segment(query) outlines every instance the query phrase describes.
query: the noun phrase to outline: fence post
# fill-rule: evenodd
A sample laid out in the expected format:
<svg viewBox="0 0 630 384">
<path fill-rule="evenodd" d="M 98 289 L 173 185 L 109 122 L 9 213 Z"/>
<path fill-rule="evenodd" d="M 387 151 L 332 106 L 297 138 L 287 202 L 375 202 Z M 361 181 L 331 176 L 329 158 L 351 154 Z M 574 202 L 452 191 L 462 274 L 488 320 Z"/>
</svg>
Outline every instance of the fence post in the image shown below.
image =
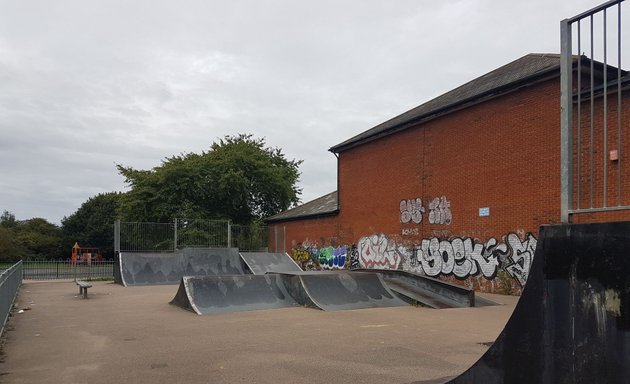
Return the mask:
<svg viewBox="0 0 630 384">
<path fill-rule="evenodd" d="M 121 224 L 120 220 L 115 220 L 114 225 L 114 252 L 116 252 L 120 253 L 120 228 Z"/>
<path fill-rule="evenodd" d="M 177 230 L 178 222 L 177 218 L 174 218 L 174 249 L 172 250 L 176 251 L 177 249 L 177 244 L 178 240 L 177 235 Z"/>
<path fill-rule="evenodd" d="M 228 248 L 231 248 L 232 246 L 232 225 L 230 224 L 230 220 L 228 220 Z"/>
</svg>

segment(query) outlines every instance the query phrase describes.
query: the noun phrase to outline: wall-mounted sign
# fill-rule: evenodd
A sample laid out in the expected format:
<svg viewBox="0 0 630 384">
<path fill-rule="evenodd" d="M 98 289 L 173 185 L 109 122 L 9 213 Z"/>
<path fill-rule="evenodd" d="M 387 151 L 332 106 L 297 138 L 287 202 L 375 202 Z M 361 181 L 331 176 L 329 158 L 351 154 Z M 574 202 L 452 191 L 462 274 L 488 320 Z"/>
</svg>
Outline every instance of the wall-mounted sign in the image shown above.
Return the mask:
<svg viewBox="0 0 630 384">
<path fill-rule="evenodd" d="M 479 216 L 481 217 L 485 217 L 490 216 L 490 209 L 489 207 L 485 207 L 483 208 L 479 208 Z"/>
</svg>

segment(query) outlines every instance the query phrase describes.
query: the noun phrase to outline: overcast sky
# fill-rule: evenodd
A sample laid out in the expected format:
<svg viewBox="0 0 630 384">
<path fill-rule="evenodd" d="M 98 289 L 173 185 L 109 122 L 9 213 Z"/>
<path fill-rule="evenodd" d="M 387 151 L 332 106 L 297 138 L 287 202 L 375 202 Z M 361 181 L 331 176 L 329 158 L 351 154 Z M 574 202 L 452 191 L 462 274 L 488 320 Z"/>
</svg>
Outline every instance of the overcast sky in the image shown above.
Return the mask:
<svg viewBox="0 0 630 384">
<path fill-rule="evenodd" d="M 12 211 L 18 219 L 42 217 L 57 224 L 90 197 L 100 193 L 125 190 L 124 179 L 116 172 L 115 163 L 148 170 L 169 156 L 208 149 L 211 143 L 228 134 L 251 133 L 280 149 L 291 159 L 304 159 L 301 169 L 302 202 L 306 202 L 336 189 L 336 159 L 327 149 L 392 117 L 528 53 L 559 52 L 559 22 L 604 2 L 591 0 L 464 0 L 385 0 L 175 1 L 0 0 L 0 210 Z"/>
</svg>

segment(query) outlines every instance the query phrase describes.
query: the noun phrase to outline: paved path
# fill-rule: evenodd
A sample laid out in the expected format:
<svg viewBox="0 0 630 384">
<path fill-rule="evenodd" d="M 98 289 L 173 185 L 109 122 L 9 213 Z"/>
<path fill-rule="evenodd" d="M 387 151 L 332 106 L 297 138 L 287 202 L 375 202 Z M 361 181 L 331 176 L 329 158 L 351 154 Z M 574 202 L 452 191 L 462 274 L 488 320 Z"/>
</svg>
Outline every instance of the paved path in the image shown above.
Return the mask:
<svg viewBox="0 0 630 384">
<path fill-rule="evenodd" d="M 458 374 L 476 361 L 487 347 L 479 343 L 492 342 L 504 326 L 516 302 L 514 297 L 490 296 L 495 300 L 509 305 L 474 308 L 437 310 L 411 307 L 401 307 L 329 312 L 306 308 L 287 308 L 206 316 L 200 316 L 167 303 L 175 296 L 178 286 L 147 286 L 126 288 L 107 282 L 95 282 L 86 300 L 78 296 L 78 287 L 72 282 L 41 282 L 25 281 L 17 301 L 20 308 L 32 308 L 10 318 L 4 349 L 4 360 L 0 365 L 0 383 L 7 383 L 247 383 L 409 383 Z"/>
</svg>

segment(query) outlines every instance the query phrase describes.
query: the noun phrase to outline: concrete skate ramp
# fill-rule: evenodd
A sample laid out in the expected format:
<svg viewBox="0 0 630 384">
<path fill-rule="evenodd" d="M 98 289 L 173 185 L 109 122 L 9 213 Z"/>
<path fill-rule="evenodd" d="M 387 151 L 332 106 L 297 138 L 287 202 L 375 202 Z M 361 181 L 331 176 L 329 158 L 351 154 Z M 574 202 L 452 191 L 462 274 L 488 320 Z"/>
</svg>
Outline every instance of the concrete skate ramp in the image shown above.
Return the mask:
<svg viewBox="0 0 630 384">
<path fill-rule="evenodd" d="M 541 227 L 540 236 L 524 292 L 508 323 L 491 348 L 470 369 L 449 383 L 569 383 L 588 384 L 629 383 L 630 373 L 630 222 L 547 226 Z"/>
<path fill-rule="evenodd" d="M 211 275 L 244 274 L 237 248 L 188 248 L 174 253 L 120 253 L 118 263 L 120 271 L 120 283 L 125 286 L 138 285 L 178 284 L 183 276 L 194 275 L 199 276 Z"/>
<path fill-rule="evenodd" d="M 297 271 L 301 271 L 301 269 L 290 256 L 285 253 L 248 252 L 241 252 L 240 255 L 244 262 L 255 275 L 262 275 L 266 273 L 292 272 Z"/>
<path fill-rule="evenodd" d="M 498 305 L 481 297 L 478 304 L 474 290 L 426 276 L 406 271 L 399 270 L 363 269 L 360 271 L 368 271 L 375 272 L 381 275 L 388 288 L 408 303 L 417 304 L 436 309 L 493 305 Z"/>
<path fill-rule="evenodd" d="M 182 278 L 178 292 L 170 303 L 192 311 L 200 315 L 276 308 L 298 306 L 297 302 L 290 296 L 283 284 L 282 279 L 279 275 L 255 275 L 212 276 L 187 276 Z"/>
<path fill-rule="evenodd" d="M 302 305 L 319 308 L 326 311 L 344 310 L 381 307 L 408 306 L 405 302 L 394 295 L 385 285 L 380 275 L 372 272 L 345 272 L 301 272 L 283 274 L 285 285 L 293 297 Z"/>
</svg>

